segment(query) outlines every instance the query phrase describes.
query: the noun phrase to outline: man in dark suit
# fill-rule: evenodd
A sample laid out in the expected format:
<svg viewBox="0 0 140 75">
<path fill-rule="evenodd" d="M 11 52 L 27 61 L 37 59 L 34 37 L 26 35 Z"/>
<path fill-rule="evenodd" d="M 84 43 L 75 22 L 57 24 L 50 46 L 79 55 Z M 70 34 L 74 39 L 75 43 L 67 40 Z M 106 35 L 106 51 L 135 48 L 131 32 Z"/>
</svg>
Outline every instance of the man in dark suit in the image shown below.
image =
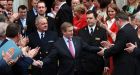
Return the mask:
<svg viewBox="0 0 140 75">
<path fill-rule="evenodd" d="M 66 2 L 66 0 L 57 0 L 61 2 L 59 8 L 60 8 L 56 15 L 55 20 L 56 23 L 55 23 L 57 31 L 59 34 L 59 36 L 63 36 L 62 35 L 60 28 L 63 22 L 68 22 L 72 23 L 73 19 L 72 9 L 71 8 Z"/>
<path fill-rule="evenodd" d="M 36 31 L 35 21 L 36 17 L 38 16 L 42 16 L 46 17 L 46 18 L 48 21 L 48 30 L 55 31 L 56 31 L 55 27 L 55 23 L 54 19 L 46 15 L 48 14 L 46 14 L 47 8 L 44 2 L 43 1 L 39 1 L 37 4 L 37 11 L 38 13 L 35 17 L 35 18 L 29 19 L 28 23 L 26 24 L 28 24 L 27 29 L 27 33 L 29 34 L 35 31 Z"/>
<path fill-rule="evenodd" d="M 33 8 L 28 11 L 27 12 L 27 18 L 28 18 L 30 22 L 32 22 L 32 19 L 33 21 L 38 13 L 37 10 L 37 4 L 39 0 L 32 0 L 31 3 L 32 7 Z M 28 23 L 31 24 L 32 24 L 32 23 Z"/>
<path fill-rule="evenodd" d="M 101 26 L 97 23 L 96 16 L 94 16 L 94 13 L 90 10 L 86 13 L 87 17 L 87 21 L 88 25 L 84 28 L 80 30 L 78 35 L 83 39 L 81 40 L 83 40 L 87 43 L 89 44 L 87 45 L 94 46 L 101 47 L 101 46 L 100 42 L 102 41 L 106 41 L 107 39 L 107 37 L 106 30 L 100 27 Z M 104 67 L 104 60 L 102 56 L 100 56 L 97 54 L 86 51 L 83 51 L 82 54 L 82 63 L 81 61 L 82 65 L 82 71 L 81 75 L 102 75 L 102 74 Z"/>
<path fill-rule="evenodd" d="M 15 24 L 16 22 L 19 26 L 20 25 L 21 30 L 21 34 L 24 35 L 26 35 L 27 23 L 27 7 L 24 5 L 20 5 L 18 8 L 18 17 L 16 21 L 15 19 Z"/>
<path fill-rule="evenodd" d="M 116 21 L 118 22 L 116 22 L 119 28 L 119 30 L 116 36 L 116 40 L 114 44 L 115 45 L 107 49 L 104 50 L 106 51 L 103 50 L 97 54 L 104 54 L 105 59 L 106 58 L 110 58 L 108 57 L 113 56 L 114 62 L 114 66 L 113 75 L 136 75 L 136 59 L 133 54 L 129 54 L 128 52 L 124 50 L 126 47 L 126 43 L 133 42 L 131 43 L 135 43 L 137 40 L 137 35 L 136 31 L 128 21 L 128 16 L 123 12 L 121 12 L 117 14 L 116 17 Z"/>
<path fill-rule="evenodd" d="M 101 50 L 100 49 L 99 47 L 95 47 L 91 46 L 88 45 L 84 42 L 78 37 L 73 37 L 73 28 L 72 24 L 68 22 L 64 22 L 61 26 L 61 30 L 63 34 L 63 38 L 61 38 L 53 45 L 55 46 L 54 49 L 52 49 L 48 57 L 49 58 L 47 58 L 43 60 L 43 64 L 51 63 L 52 60 L 59 60 L 59 66 L 58 73 L 56 74 L 61 75 L 80 75 L 80 62 L 81 56 L 80 54 L 83 49 L 85 49 L 89 51 L 90 52 L 96 53 Z"/>
<path fill-rule="evenodd" d="M 29 37 L 28 35 L 30 41 L 29 42 L 28 46 L 32 48 L 34 48 L 38 46 L 40 47 L 40 50 L 37 55 L 34 59 L 37 60 L 41 60 L 41 61 L 46 57 L 47 57 L 50 51 L 53 46 L 53 44 L 57 39 L 57 34 L 55 32 L 51 31 L 48 30 L 48 22 L 46 18 L 42 16 L 38 16 L 36 19 L 36 22 L 35 20 L 37 30 L 34 32 L 30 34 L 29 33 Z M 45 74 L 50 75 L 56 75 L 57 71 L 57 60 L 51 63 L 47 64 L 47 67 L 46 64 L 43 68 L 39 68 L 34 66 L 32 67 L 33 71 L 32 75 L 47 75 Z"/>
</svg>

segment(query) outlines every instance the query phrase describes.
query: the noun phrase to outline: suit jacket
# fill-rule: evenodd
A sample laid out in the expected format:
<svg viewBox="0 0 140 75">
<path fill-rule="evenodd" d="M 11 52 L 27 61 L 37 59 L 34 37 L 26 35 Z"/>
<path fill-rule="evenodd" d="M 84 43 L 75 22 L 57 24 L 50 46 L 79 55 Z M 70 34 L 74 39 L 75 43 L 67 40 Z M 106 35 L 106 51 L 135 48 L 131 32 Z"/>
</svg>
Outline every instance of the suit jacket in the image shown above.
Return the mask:
<svg viewBox="0 0 140 75">
<path fill-rule="evenodd" d="M 102 72 L 104 67 L 104 61 L 102 56 L 97 55 L 97 54 L 86 51 L 83 51 L 82 54 L 82 63 L 81 61 L 84 70 L 88 72 Z M 79 35 L 82 39 L 83 40 L 87 43 L 89 44 L 87 45 L 101 47 L 100 41 L 101 42 L 102 41 L 106 41 L 107 39 L 107 37 L 106 30 L 102 28 L 98 25 L 96 25 L 95 29 L 93 34 L 91 35 L 89 32 L 88 26 L 87 26 L 79 31 Z"/>
<path fill-rule="evenodd" d="M 53 47 L 53 43 L 57 40 L 57 34 L 54 32 L 50 31 L 46 31 L 45 34 L 44 38 L 42 39 L 40 39 L 40 38 L 37 31 L 33 33 L 28 36 L 30 41 L 29 42 L 29 47 L 34 48 L 38 46 L 39 48 L 40 46 L 40 49 L 38 53 L 35 57 L 34 59 L 38 60 L 42 60 L 46 57 L 47 57 L 49 53 Z M 56 75 L 57 71 L 56 73 L 57 69 L 57 63 L 56 62 L 58 61 L 54 61 L 51 63 L 46 65 L 43 69 L 38 69 L 41 71 L 37 72 L 39 71 L 35 70 L 39 68 L 33 67 L 34 69 L 33 68 L 34 72 L 32 72 L 36 74 L 35 75 L 41 74 L 42 75 L 47 75 L 45 74 L 50 75 Z M 46 67 L 47 65 L 47 69 Z"/>
<path fill-rule="evenodd" d="M 59 10 L 57 14 L 56 13 L 55 22 L 56 28 L 59 35 L 61 36 L 63 35 L 59 33 L 61 33 L 60 27 L 63 22 L 68 22 L 72 23 L 73 19 L 72 8 L 71 10 L 70 5 L 69 7 L 67 3 L 66 3 L 62 5 Z"/>
<path fill-rule="evenodd" d="M 16 23 L 20 26 L 21 30 L 21 34 L 24 35 L 26 34 L 26 31 L 25 31 L 22 23 L 20 19 L 15 20 L 17 21 L 13 21 Z M 28 19 L 26 17 L 26 26 L 27 24 Z"/>
<path fill-rule="evenodd" d="M 113 75 L 135 75 L 136 59 L 135 59 L 133 54 L 130 54 L 123 49 L 126 48 L 126 43 L 133 42 L 131 43 L 135 43 L 137 40 L 137 34 L 134 28 L 128 23 L 129 24 L 127 24 L 122 28 L 119 30 L 116 36 L 116 40 L 114 44 L 116 44 L 109 49 L 105 50 L 104 55 L 105 58 L 107 58 L 111 56 L 113 56 L 114 62 L 114 68 Z"/>
<path fill-rule="evenodd" d="M 73 37 L 72 39 L 75 49 L 75 58 L 73 58 L 63 38 L 61 38 L 54 44 L 55 48 L 52 50 L 51 51 L 48 57 L 49 58 L 44 59 L 44 64 L 47 63 L 51 63 L 52 60 L 57 60 L 57 59 L 59 60 L 59 64 L 58 75 L 74 75 L 75 70 L 76 71 L 79 72 L 80 70 L 80 61 L 81 57 L 80 52 L 84 49 L 88 50 L 90 52 L 97 53 L 100 49 L 98 47 L 94 47 L 90 46 L 83 42 L 80 38 L 76 37 Z"/>
<path fill-rule="evenodd" d="M 137 58 L 137 62 L 136 66 L 137 64 L 136 69 L 136 74 L 134 75 L 140 75 L 140 39 L 138 39 L 137 44 L 138 47 L 136 48 L 134 48 L 134 50 L 132 54 L 135 54 L 133 55 Z"/>
</svg>

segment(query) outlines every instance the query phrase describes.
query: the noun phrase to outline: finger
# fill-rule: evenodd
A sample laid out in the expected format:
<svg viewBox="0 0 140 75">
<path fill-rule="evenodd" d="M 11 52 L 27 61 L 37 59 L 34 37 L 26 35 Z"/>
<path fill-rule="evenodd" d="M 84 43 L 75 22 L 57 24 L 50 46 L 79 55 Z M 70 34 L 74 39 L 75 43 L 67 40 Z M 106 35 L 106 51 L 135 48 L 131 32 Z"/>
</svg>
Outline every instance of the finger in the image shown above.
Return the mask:
<svg viewBox="0 0 140 75">
<path fill-rule="evenodd" d="M 4 50 L 2 50 L 2 51 L 2 55 L 4 58 L 5 54 Z"/>
</svg>

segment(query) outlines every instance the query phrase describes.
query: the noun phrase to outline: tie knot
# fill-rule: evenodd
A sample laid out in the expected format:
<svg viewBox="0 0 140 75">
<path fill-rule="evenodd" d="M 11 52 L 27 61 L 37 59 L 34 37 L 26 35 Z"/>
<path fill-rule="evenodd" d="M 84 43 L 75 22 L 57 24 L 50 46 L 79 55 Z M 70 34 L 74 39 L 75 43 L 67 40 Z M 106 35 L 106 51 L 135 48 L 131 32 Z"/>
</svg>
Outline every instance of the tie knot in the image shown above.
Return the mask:
<svg viewBox="0 0 140 75">
<path fill-rule="evenodd" d="M 42 31 L 41 35 L 45 34 L 43 33 Z"/>
<path fill-rule="evenodd" d="M 91 31 L 93 31 L 93 28 L 91 28 Z"/>
</svg>

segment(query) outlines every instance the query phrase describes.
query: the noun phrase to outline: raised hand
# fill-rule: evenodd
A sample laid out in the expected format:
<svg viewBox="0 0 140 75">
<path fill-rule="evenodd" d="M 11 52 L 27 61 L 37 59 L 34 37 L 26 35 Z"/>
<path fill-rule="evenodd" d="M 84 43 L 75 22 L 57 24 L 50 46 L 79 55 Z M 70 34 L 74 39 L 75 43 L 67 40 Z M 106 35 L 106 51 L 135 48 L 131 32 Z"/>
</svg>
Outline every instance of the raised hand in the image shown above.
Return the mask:
<svg viewBox="0 0 140 75">
<path fill-rule="evenodd" d="M 32 58 L 37 55 L 38 51 L 39 51 L 40 47 L 37 47 L 28 51 L 28 57 Z"/>
<path fill-rule="evenodd" d="M 24 47 L 29 43 L 29 39 L 30 38 L 21 36 L 20 39 L 20 41 L 18 43 L 19 46 Z"/>
</svg>

